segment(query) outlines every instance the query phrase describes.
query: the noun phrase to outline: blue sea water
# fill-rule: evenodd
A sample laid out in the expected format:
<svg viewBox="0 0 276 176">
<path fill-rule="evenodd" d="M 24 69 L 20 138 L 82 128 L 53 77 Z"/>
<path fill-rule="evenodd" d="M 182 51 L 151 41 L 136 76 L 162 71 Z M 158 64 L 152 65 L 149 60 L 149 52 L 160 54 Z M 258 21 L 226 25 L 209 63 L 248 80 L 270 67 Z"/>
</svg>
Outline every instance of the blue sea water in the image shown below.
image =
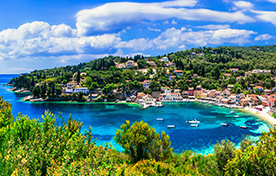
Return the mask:
<svg viewBox="0 0 276 176">
<path fill-rule="evenodd" d="M 46 109 L 56 114 L 61 113 L 66 121 L 71 113 L 73 118 L 83 122 L 83 131 L 88 129 L 91 125 L 93 135 L 97 140 L 97 144 L 111 143 L 117 150 L 123 150 L 114 142 L 113 138 L 116 132 L 125 121 L 128 120 L 132 123 L 136 121 L 143 121 L 148 123 L 155 128 L 158 133 L 164 131 L 169 135 L 175 152 L 179 153 L 185 150 L 192 150 L 202 154 L 213 153 L 213 147 L 219 140 L 228 139 L 233 142 L 238 146 L 241 139 L 248 135 L 256 139 L 264 132 L 269 131 L 270 125 L 264 121 L 260 121 L 252 115 L 238 110 L 234 110 L 234 114 L 229 113 L 234 109 L 230 109 L 199 103 L 166 103 L 164 107 L 160 108 L 148 108 L 144 110 L 136 106 L 131 106 L 124 104 L 80 104 L 58 103 L 33 103 L 20 101 L 23 95 L 14 93 L 9 91 L 9 86 L 2 85 L 8 82 L 13 78 L 19 75 L 0 75 L 0 96 L 3 96 L 4 100 L 8 101 L 12 103 L 14 116 L 20 112 L 27 115 L 31 118 L 35 118 L 39 119 Z M 201 122 L 199 127 L 190 127 L 186 121 L 196 119 Z M 175 129 L 168 129 L 166 125 L 176 125 Z M 219 124 L 227 122 L 231 125 L 224 127 Z M 156 121 L 156 118 L 163 118 L 165 121 Z M 248 129 L 242 129 L 238 126 L 248 126 Z M 239 117 L 234 116 L 239 115 Z"/>
</svg>

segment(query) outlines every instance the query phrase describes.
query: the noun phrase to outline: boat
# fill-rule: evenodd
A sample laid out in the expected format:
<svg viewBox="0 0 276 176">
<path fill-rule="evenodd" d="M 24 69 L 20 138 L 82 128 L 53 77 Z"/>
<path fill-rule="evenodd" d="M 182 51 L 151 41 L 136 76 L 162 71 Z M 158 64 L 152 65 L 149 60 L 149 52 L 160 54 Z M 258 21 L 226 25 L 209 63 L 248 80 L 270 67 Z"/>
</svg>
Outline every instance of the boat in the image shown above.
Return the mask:
<svg viewBox="0 0 276 176">
<path fill-rule="evenodd" d="M 240 126 L 240 128 L 245 129 L 247 129 L 247 126 Z"/>
<path fill-rule="evenodd" d="M 228 127 L 228 124 L 226 123 L 221 123 L 222 126 Z"/>
<path fill-rule="evenodd" d="M 155 108 L 156 107 L 163 107 L 164 105 L 163 106 L 162 102 L 156 102 Z"/>
<path fill-rule="evenodd" d="M 239 115 L 235 115 L 234 117 L 239 117 Z"/>
<path fill-rule="evenodd" d="M 164 121 L 164 119 L 162 118 L 156 118 L 157 121 Z"/>
<path fill-rule="evenodd" d="M 167 125 L 167 128 L 175 128 L 177 126 L 173 125 Z"/>
<path fill-rule="evenodd" d="M 199 123 L 201 122 L 199 120 L 198 122 L 195 118 L 194 120 L 188 121 L 185 122 L 192 124 Z"/>
<path fill-rule="evenodd" d="M 199 124 L 190 124 L 191 127 L 199 127 Z"/>
<path fill-rule="evenodd" d="M 230 114 L 233 114 L 234 112 L 235 111 L 230 111 Z"/>
</svg>

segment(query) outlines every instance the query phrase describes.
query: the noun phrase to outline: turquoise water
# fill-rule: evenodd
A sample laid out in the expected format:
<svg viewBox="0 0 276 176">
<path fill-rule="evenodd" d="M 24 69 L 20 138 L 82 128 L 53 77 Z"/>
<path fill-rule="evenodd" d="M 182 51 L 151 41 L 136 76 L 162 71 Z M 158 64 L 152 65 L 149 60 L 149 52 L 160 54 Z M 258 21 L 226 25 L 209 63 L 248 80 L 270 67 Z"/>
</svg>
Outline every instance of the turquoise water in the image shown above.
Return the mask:
<svg viewBox="0 0 276 176">
<path fill-rule="evenodd" d="M 227 138 L 238 145 L 240 140 L 245 136 L 249 135 L 257 139 L 261 134 L 262 131 L 269 131 L 270 125 L 262 121 L 258 121 L 258 119 L 250 114 L 236 110 L 234 114 L 228 113 L 234 109 L 230 109 L 199 103 L 166 103 L 164 107 L 160 108 L 150 108 L 143 110 L 139 107 L 135 106 L 129 106 L 125 104 L 112 104 L 108 105 L 98 104 L 84 104 L 40 103 L 21 102 L 22 95 L 13 93 L 7 90 L 11 88 L 2 84 L 7 83 L 14 75 L 0 75 L 0 95 L 6 100 L 13 104 L 13 114 L 20 112 L 27 115 L 32 118 L 40 118 L 45 109 L 57 114 L 62 111 L 62 115 L 66 120 L 71 113 L 74 118 L 83 122 L 83 130 L 88 129 L 89 126 L 92 126 L 93 137 L 97 138 L 97 144 L 112 143 L 117 150 L 122 150 L 113 140 L 116 131 L 125 120 L 129 120 L 133 122 L 142 120 L 148 123 L 152 126 L 159 132 L 165 131 L 170 137 L 174 150 L 179 153 L 185 150 L 192 150 L 203 154 L 207 154 L 213 151 L 213 146 L 219 141 Z M 196 119 L 201 122 L 199 127 L 190 127 L 186 121 Z M 176 129 L 167 129 L 167 125 L 176 125 Z M 228 127 L 223 127 L 219 124 L 226 122 L 230 124 Z M 240 129 L 242 125 L 246 125 L 249 129 Z M 165 121 L 156 121 L 156 118 L 163 118 Z M 239 115 L 239 117 L 234 116 Z"/>
</svg>

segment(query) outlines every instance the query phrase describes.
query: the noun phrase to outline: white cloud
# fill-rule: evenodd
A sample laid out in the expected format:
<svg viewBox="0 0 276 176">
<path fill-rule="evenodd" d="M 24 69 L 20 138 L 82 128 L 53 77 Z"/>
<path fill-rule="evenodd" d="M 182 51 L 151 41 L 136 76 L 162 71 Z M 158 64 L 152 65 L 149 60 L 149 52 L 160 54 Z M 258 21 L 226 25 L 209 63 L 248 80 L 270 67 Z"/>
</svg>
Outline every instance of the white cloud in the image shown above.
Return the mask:
<svg viewBox="0 0 276 176">
<path fill-rule="evenodd" d="M 132 40 L 128 42 L 123 42 L 124 44 L 119 47 L 125 48 L 123 47 L 141 50 L 145 50 L 149 48 L 154 49 L 165 49 L 172 48 L 176 47 L 185 48 L 186 45 L 190 44 L 198 46 L 205 46 L 209 44 L 215 44 L 217 45 L 227 43 L 237 44 L 242 45 L 242 44 L 250 42 L 249 39 L 252 34 L 256 34 L 256 32 L 250 30 L 230 29 L 219 29 L 215 30 L 201 31 L 191 32 L 186 30 L 186 28 L 177 29 L 175 28 L 170 28 L 160 34 L 157 38 L 151 39 L 147 39 L 141 38 Z"/>
<path fill-rule="evenodd" d="M 118 32 L 128 26 L 144 23 L 146 20 L 151 21 L 162 20 L 166 20 L 171 18 L 175 18 L 185 20 L 205 21 L 224 22 L 237 22 L 239 23 L 254 22 L 255 20 L 239 11 L 233 13 L 216 11 L 205 9 L 188 9 L 183 7 L 194 7 L 198 1 L 192 0 L 181 0 L 183 1 L 177 0 L 179 1 L 171 1 L 155 3 L 134 3 L 130 2 L 108 3 L 98 7 L 92 9 L 88 9 L 79 11 L 76 15 L 77 21 L 76 25 L 78 30 L 78 35 L 86 35 L 86 36 L 99 33 L 111 33 Z"/>
<path fill-rule="evenodd" d="M 162 23 L 166 25 L 169 24 L 169 21 L 167 20 Z"/>
<path fill-rule="evenodd" d="M 108 34 L 95 36 L 85 37 L 78 37 L 76 30 L 64 24 L 51 26 L 45 22 L 34 22 L 32 23 L 27 23 L 22 25 L 17 29 L 10 29 L 4 30 L 0 32 L 0 57 L 13 59 L 18 57 L 33 56 L 33 57 L 40 56 L 51 56 L 74 55 L 90 53 L 97 54 L 101 53 L 112 54 L 116 52 L 114 46 L 122 40 L 115 35 Z"/>
<path fill-rule="evenodd" d="M 233 4 L 237 7 L 235 8 L 242 9 L 251 9 L 255 6 L 251 3 L 246 1 L 234 1 Z"/>
<path fill-rule="evenodd" d="M 273 3 L 276 3 L 276 0 L 265 0 Z"/>
<path fill-rule="evenodd" d="M 172 20 L 171 24 L 176 24 L 178 23 L 174 20 Z"/>
<path fill-rule="evenodd" d="M 256 17 L 260 20 L 264 21 L 269 22 L 276 26 L 276 11 L 260 11 L 252 10 L 252 12 L 257 14 Z"/>
<path fill-rule="evenodd" d="M 226 29 L 230 28 L 230 25 L 226 24 L 227 25 L 210 25 L 198 26 L 195 28 L 206 29 L 212 30 L 219 29 Z"/>
<path fill-rule="evenodd" d="M 254 38 L 256 39 L 253 40 L 257 41 L 264 40 L 268 40 L 272 38 L 273 38 L 273 36 L 268 34 L 264 34 L 260 35 Z"/>
<path fill-rule="evenodd" d="M 160 29 L 156 29 L 148 27 L 148 30 L 157 32 L 161 32 L 161 30 Z"/>
</svg>

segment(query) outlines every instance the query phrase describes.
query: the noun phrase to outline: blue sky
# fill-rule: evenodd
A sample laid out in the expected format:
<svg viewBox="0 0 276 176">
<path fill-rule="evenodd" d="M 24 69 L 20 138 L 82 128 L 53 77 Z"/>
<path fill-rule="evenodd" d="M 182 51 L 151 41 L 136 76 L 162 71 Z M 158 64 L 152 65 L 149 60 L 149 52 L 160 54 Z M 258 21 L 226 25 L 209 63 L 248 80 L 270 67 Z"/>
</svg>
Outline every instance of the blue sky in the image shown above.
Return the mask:
<svg viewBox="0 0 276 176">
<path fill-rule="evenodd" d="M 253 0 L 249 1 L 217 0 L 192 0 L 148 1 L 139 0 L 135 1 L 121 1 L 68 0 L 10 0 L 0 2 L 0 73 L 16 73 L 27 72 L 37 69 L 43 69 L 76 64 L 109 55 L 124 56 L 133 56 L 137 54 L 152 55 L 160 55 L 201 46 L 238 46 L 269 45 L 276 44 L 276 0 Z"/>
</svg>

